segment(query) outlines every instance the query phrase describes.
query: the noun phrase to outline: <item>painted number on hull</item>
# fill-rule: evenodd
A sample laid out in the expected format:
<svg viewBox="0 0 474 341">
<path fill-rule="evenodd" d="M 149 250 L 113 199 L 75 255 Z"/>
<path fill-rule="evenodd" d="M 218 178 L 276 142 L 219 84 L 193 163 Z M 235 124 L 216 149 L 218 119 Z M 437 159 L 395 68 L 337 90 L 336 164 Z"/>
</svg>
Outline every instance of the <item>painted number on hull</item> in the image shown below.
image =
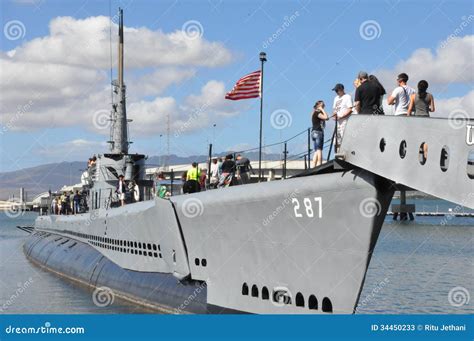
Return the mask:
<svg viewBox="0 0 474 341">
<path fill-rule="evenodd" d="M 304 207 L 303 211 L 305 211 L 307 217 L 313 218 L 314 216 L 314 211 L 311 199 L 306 197 L 304 198 L 303 199 L 303 203 Z M 300 211 L 300 203 L 298 199 L 293 197 L 292 202 L 294 205 L 294 209 L 295 217 L 298 218 L 302 218 L 304 215 L 298 211 Z M 317 213 L 319 218 L 322 218 L 322 198 L 320 197 L 315 197 L 314 200 L 318 205 L 317 208 Z"/>
</svg>

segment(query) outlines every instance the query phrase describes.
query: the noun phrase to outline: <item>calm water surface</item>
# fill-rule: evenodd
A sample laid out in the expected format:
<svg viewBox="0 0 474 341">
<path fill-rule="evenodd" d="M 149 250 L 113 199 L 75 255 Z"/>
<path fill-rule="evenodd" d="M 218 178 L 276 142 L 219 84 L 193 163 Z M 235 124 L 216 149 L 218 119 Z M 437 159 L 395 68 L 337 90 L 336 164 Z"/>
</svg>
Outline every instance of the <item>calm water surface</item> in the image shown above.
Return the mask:
<svg viewBox="0 0 474 341">
<path fill-rule="evenodd" d="M 387 217 L 381 233 L 369 268 L 357 311 L 359 314 L 382 313 L 457 313 L 470 314 L 474 313 L 474 251 L 473 244 L 474 218 L 418 217 L 415 222 L 407 223 L 393 222 L 391 217 Z M 14 226 L 19 225 L 32 225 L 37 214 L 27 213 L 13 220 L 0 211 L 0 303 L 0 313 L 146 313 L 151 312 L 142 308 L 116 298 L 113 304 L 107 307 L 98 307 L 93 303 L 91 290 L 56 276 L 30 263 L 23 254 L 22 245 L 27 235 Z M 418 209 L 446 211 L 450 208 L 455 209 L 454 204 L 436 200 L 425 200 L 416 204 Z"/>
</svg>

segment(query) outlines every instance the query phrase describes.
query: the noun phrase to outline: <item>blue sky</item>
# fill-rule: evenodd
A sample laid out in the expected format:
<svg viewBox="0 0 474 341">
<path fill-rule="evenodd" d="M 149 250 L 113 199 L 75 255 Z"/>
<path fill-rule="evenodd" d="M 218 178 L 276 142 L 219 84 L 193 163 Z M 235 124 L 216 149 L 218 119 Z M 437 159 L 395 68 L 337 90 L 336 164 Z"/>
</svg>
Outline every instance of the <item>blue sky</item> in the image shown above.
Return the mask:
<svg viewBox="0 0 474 341">
<path fill-rule="evenodd" d="M 175 67 L 180 70 L 192 70 L 193 76 L 176 81 L 158 92 L 128 100 L 130 104 L 151 101 L 158 97 L 172 98 L 178 103 L 198 103 L 189 99 L 189 95 L 198 95 L 209 81 L 222 82 L 228 91 L 239 77 L 259 68 L 258 53 L 265 50 L 269 61 L 265 64 L 264 95 L 264 128 L 265 142 L 270 143 L 292 136 L 308 127 L 310 110 L 316 100 L 323 99 L 330 107 L 334 96 L 331 90 L 336 82 L 344 83 L 349 94 L 353 91 L 352 82 L 359 69 L 380 75 L 388 92 L 395 87 L 395 78 L 401 66 L 406 65 L 430 82 L 430 89 L 439 103 L 437 115 L 448 116 L 452 104 L 472 116 L 472 105 L 467 97 L 472 91 L 472 76 L 458 70 L 472 70 L 473 51 L 472 40 L 467 42 L 469 56 L 459 61 L 454 50 L 442 56 L 438 50 L 441 45 L 473 36 L 473 1 L 219 1 L 115 1 L 111 2 L 113 15 L 119 6 L 125 7 L 125 26 L 135 28 L 145 27 L 152 31 L 160 30 L 167 35 L 181 29 L 185 23 L 196 22 L 202 27 L 202 40 L 219 43 L 219 48 L 231 54 L 230 60 L 210 66 L 180 64 Z M 108 139 L 107 133 L 94 131 L 82 124 L 75 113 L 66 115 L 60 124 L 27 124 L 42 116 L 41 110 L 36 111 L 34 103 L 23 116 L 1 134 L 1 171 L 8 171 L 49 162 L 80 160 L 90 154 L 107 150 L 99 143 Z M 206 154 L 208 141 L 213 141 L 218 152 L 237 147 L 258 146 L 258 129 L 259 101 L 254 99 L 237 103 L 223 101 L 208 109 L 217 112 L 190 122 L 191 126 L 176 134 L 176 127 L 172 128 L 170 140 L 171 153 L 182 155 Z M 2 28 L 14 19 L 24 24 L 24 37 L 11 40 L 2 33 L 1 48 L 2 53 L 16 49 L 35 39 L 49 36 L 49 22 L 58 17 L 68 16 L 79 19 L 109 15 L 109 1 L 2 0 L 1 7 Z M 131 127 L 132 152 L 142 152 L 151 155 L 166 154 L 166 120 L 154 120 L 150 118 L 146 131 Z M 270 120 L 271 114 L 278 110 L 283 111 L 291 117 L 291 124 L 283 129 L 275 129 Z M 161 66 L 144 66 L 125 70 L 126 83 L 130 77 L 139 77 L 161 70 Z M 420 49 L 427 49 L 438 68 L 430 68 L 414 53 Z M 143 51 L 157 60 L 161 57 L 154 49 L 143 45 Z M 463 64 L 454 69 L 452 76 L 437 74 L 457 63 Z M 181 122 L 186 120 L 185 114 L 190 115 L 191 105 L 182 110 Z M 293 145 L 295 153 L 305 143 L 301 139 Z M 2 126 L 13 119 L 2 112 Z M 376 30 L 363 33 L 364 23 Z M 140 112 L 134 112 L 134 125 L 140 120 Z M 101 83 L 104 88 L 108 87 L 109 79 L 105 78 Z M 18 105 L 24 105 L 29 100 L 18 98 Z M 14 104 L 17 97 L 1 99 Z M 49 52 L 40 57 L 47 63 Z M 79 139 L 85 143 L 68 144 Z M 107 76 L 108 68 L 99 68 Z M 411 84 L 415 86 L 418 79 L 414 78 Z M 103 103 L 103 108 L 107 108 L 110 103 Z M 13 84 L 20 89 L 23 84 Z M 93 107 L 92 112 L 102 108 Z M 68 64 L 68 55 L 63 61 Z M 451 34 L 453 39 L 446 43 Z M 442 51 L 449 51 L 449 46 Z"/>
</svg>

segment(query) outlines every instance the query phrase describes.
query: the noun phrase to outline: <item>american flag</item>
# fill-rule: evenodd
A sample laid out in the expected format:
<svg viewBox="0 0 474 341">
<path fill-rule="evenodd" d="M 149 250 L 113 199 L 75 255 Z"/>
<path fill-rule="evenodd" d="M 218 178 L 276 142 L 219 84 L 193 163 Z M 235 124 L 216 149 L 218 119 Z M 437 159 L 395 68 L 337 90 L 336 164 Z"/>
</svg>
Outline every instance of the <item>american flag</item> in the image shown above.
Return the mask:
<svg viewBox="0 0 474 341">
<path fill-rule="evenodd" d="M 260 97 L 261 83 L 261 71 L 259 70 L 251 73 L 239 79 L 236 83 L 232 90 L 226 94 L 225 98 L 231 100 L 239 100 L 244 99 L 255 98 Z"/>
</svg>

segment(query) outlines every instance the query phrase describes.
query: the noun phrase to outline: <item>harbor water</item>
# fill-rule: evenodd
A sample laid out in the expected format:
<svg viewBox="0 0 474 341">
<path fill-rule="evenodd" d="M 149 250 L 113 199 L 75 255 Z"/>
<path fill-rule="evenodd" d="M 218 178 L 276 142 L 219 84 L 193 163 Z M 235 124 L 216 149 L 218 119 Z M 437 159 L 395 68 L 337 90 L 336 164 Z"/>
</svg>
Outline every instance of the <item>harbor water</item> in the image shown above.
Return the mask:
<svg viewBox="0 0 474 341">
<path fill-rule="evenodd" d="M 403 222 L 393 221 L 391 216 L 387 216 L 371 261 L 356 313 L 361 314 L 381 313 L 386 314 L 422 314 L 426 313 L 457 314 L 474 314 L 474 251 L 473 244 L 474 218 L 448 216 L 418 217 L 412 222 Z M 15 313 L 75 313 L 111 314 L 124 313 L 147 313 L 151 311 L 118 298 L 114 299 L 112 304 L 103 306 L 93 299 L 93 290 L 57 276 L 36 266 L 27 260 L 21 249 L 27 233 L 17 229 L 15 225 L 32 225 L 37 214 L 27 212 L 13 219 L 4 213 L 0 212 L 0 303 L 0 314 Z M 442 212 L 457 211 L 455 204 L 437 200 L 425 200 L 417 204 L 417 208 Z"/>
</svg>

